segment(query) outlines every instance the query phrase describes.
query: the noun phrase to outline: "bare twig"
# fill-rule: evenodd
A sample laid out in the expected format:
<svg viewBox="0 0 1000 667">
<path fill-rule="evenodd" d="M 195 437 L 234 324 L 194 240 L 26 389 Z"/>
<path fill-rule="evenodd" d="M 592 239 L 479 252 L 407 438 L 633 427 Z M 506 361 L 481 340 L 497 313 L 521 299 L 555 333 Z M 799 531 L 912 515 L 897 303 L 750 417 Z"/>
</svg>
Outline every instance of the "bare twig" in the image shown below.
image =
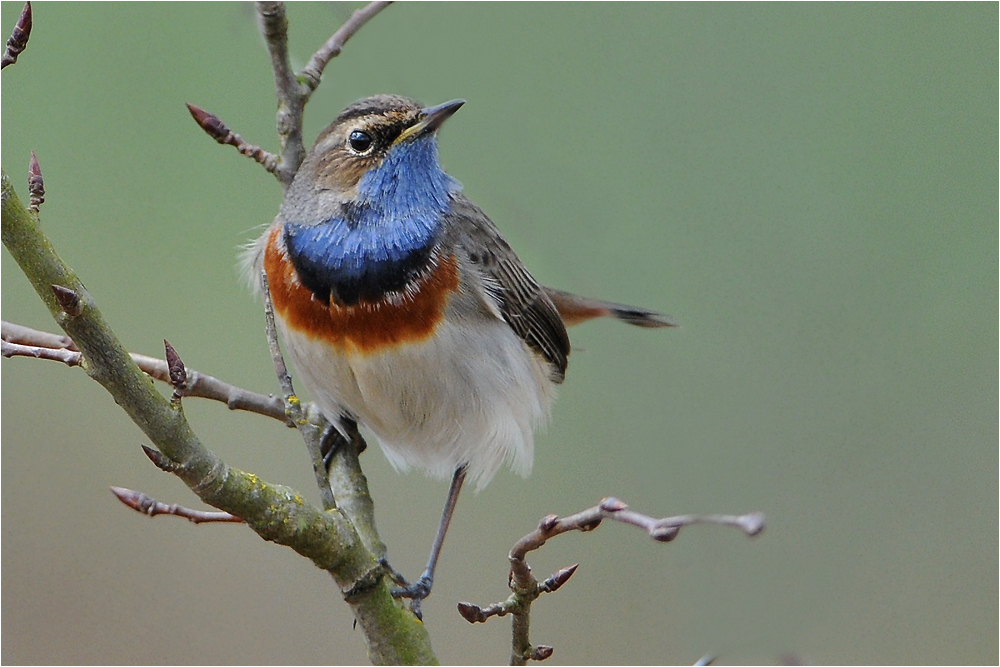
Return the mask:
<svg viewBox="0 0 1000 667">
<path fill-rule="evenodd" d="M 265 330 L 271 356 L 277 378 L 287 400 L 295 395 L 293 385 L 281 352 L 277 334 L 273 305 L 270 294 L 266 272 L 261 271 L 262 292 L 264 297 L 265 313 Z"/>
<path fill-rule="evenodd" d="M 1 336 L 4 341 L 26 345 L 36 345 L 41 347 L 57 349 L 77 350 L 76 346 L 70 337 L 63 334 L 54 334 L 37 330 L 7 321 L 0 321 Z"/>
<path fill-rule="evenodd" d="M 287 32 L 288 24 L 284 2 L 265 2 L 261 1 L 256 4 L 261 29 L 269 50 L 279 98 L 289 99 L 299 94 L 299 87 L 293 72 L 288 54 L 288 43 Z"/>
<path fill-rule="evenodd" d="M 573 575 L 577 568 L 575 564 L 558 571 L 539 584 L 525 559 L 527 554 L 542 547 L 551 537 L 570 531 L 588 532 L 598 527 L 605 518 L 643 528 L 655 540 L 663 542 L 673 540 L 682 526 L 700 523 L 714 523 L 739 527 L 749 536 L 756 536 L 765 528 L 764 516 L 761 512 L 742 515 L 683 515 L 658 519 L 630 510 L 624 502 L 614 498 L 605 498 L 596 506 L 565 518 L 549 515 L 543 518 L 536 529 L 519 540 L 510 551 L 509 559 L 511 564 L 509 584 L 513 592 L 507 600 L 482 607 L 466 602 L 459 603 L 458 611 L 469 623 L 482 622 L 493 616 L 513 615 L 511 665 L 523 665 L 529 660 L 540 660 L 551 656 L 553 648 L 545 646 L 532 647 L 529 637 L 531 603 L 543 593 L 556 591 Z"/>
<path fill-rule="evenodd" d="M 607 518 L 643 528 L 656 541 L 670 541 L 675 537 L 680 527 L 698 523 L 715 523 L 739 527 L 749 536 L 755 536 L 764 529 L 764 515 L 760 512 L 743 515 L 683 515 L 658 519 L 630 510 L 626 504 L 616 498 L 605 498 L 599 505 L 562 519 L 554 515 L 544 517 L 536 530 L 522 538 L 511 550 L 510 559 L 512 564 L 511 573 L 517 586 L 528 586 L 533 578 L 524 559 L 528 553 L 541 547 L 552 537 L 570 531 L 588 532 L 598 527 L 603 519 Z"/>
<path fill-rule="evenodd" d="M 164 514 L 182 517 L 196 524 L 205 523 L 244 523 L 243 519 L 227 512 L 195 510 L 175 504 L 167 505 L 152 498 L 144 493 L 120 487 L 113 486 L 109 489 L 122 503 L 138 512 L 145 514 L 151 517 Z"/>
<path fill-rule="evenodd" d="M 503 602 L 495 603 L 483 608 L 468 602 L 457 603 L 459 612 L 469 623 L 483 622 L 493 616 L 504 616 L 510 613 L 518 612 L 523 606 L 523 600 L 513 595 Z M 554 592 L 567 582 L 578 568 L 578 563 L 559 570 L 538 585 L 538 592 Z"/>
<path fill-rule="evenodd" d="M 32 19 L 31 6 L 30 2 L 26 2 L 11 34 L 7 41 L 5 50 L 0 61 L 0 69 L 6 68 L 7 66 L 16 63 L 18 56 L 25 50 L 29 38 L 32 26 Z"/>
<path fill-rule="evenodd" d="M 485 622 L 485 620 L 493 616 L 504 616 L 511 612 L 508 605 L 503 602 L 494 603 L 485 607 L 481 607 L 472 603 L 464 602 L 459 602 L 457 606 L 459 613 L 470 623 Z"/>
<path fill-rule="evenodd" d="M 284 395 L 286 413 L 303 438 L 310 456 L 318 489 L 324 509 L 329 510 L 337 507 L 335 496 L 330 484 L 330 476 L 322 451 L 322 442 L 331 426 L 318 412 L 310 419 L 295 392 L 280 348 L 266 273 L 262 271 L 261 276 L 265 306 L 266 334 L 275 370 Z"/>
<path fill-rule="evenodd" d="M 286 415 L 283 401 L 278 397 L 251 392 L 195 370 L 186 369 L 187 376 L 181 396 L 205 398 L 225 403 L 231 410 L 242 410 L 270 417 L 292 426 Z M 3 320 L 2 325 L 3 357 L 25 356 L 62 362 L 70 366 L 82 365 L 82 355 L 68 337 L 35 330 Z M 164 360 L 132 352 L 131 358 L 143 371 L 155 379 L 170 383 L 170 374 L 168 363 Z"/>
<path fill-rule="evenodd" d="M 30 357 L 61 362 L 71 367 L 80 365 L 82 355 L 77 351 L 60 348 L 52 348 L 41 346 L 32 346 L 9 342 L 5 338 L 0 345 L 2 345 L 2 356 L 6 358 L 17 356 Z"/>
<path fill-rule="evenodd" d="M 331 59 L 339 55 L 347 41 L 366 23 L 391 4 L 391 1 L 375 1 L 356 11 L 327 41 L 311 58 L 307 65 L 301 70 L 299 77 L 309 89 L 310 93 L 318 87 L 323 71 Z"/>
<path fill-rule="evenodd" d="M 28 180 L 29 198 L 29 211 L 38 213 L 40 205 L 45 201 L 45 197 L 44 181 L 36 155 L 32 150 L 29 165 L 29 176 Z"/>
<path fill-rule="evenodd" d="M 274 173 L 278 164 L 278 156 L 265 150 L 259 146 L 248 143 L 238 134 L 234 132 L 217 116 L 192 104 L 188 103 L 186 105 L 193 118 L 206 133 L 220 144 L 234 146 L 241 154 L 254 160 L 260 164 L 270 173 Z"/>
<path fill-rule="evenodd" d="M 284 189 L 288 188 L 306 154 L 302 136 L 303 112 L 306 99 L 301 86 L 295 78 L 288 55 L 287 23 L 284 2 L 257 2 L 256 6 L 262 32 L 269 50 L 275 82 L 277 102 L 276 125 L 281 147 L 279 161 L 274 173 Z"/>
</svg>

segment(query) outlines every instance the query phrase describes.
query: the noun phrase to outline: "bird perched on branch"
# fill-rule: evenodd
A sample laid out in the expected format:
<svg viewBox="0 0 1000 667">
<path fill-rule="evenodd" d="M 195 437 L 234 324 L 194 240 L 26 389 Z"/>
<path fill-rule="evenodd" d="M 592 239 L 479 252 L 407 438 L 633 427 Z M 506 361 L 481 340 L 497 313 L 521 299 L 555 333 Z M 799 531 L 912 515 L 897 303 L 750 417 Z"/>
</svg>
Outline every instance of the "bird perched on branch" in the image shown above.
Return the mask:
<svg viewBox="0 0 1000 667">
<path fill-rule="evenodd" d="M 505 463 L 525 475 L 533 462 L 533 431 L 547 420 L 556 385 L 563 381 L 571 346 L 564 326 L 606 315 L 646 328 L 672 325 L 651 311 L 583 297 L 539 286 L 485 213 L 464 195 L 460 184 L 440 168 L 436 132 L 465 102 L 457 100 L 426 108 L 407 98 L 382 94 L 349 105 L 320 135 L 288 189 L 276 220 L 247 254 L 255 276 L 265 271 L 278 325 L 297 373 L 327 418 L 344 434 L 356 421 L 372 431 L 390 462 L 398 469 L 418 468 L 438 477 L 453 476 L 448 500 L 424 575 L 416 583 L 396 593 L 419 600 L 429 593 L 437 558 L 457 496 L 467 475 L 482 488 Z"/>
</svg>

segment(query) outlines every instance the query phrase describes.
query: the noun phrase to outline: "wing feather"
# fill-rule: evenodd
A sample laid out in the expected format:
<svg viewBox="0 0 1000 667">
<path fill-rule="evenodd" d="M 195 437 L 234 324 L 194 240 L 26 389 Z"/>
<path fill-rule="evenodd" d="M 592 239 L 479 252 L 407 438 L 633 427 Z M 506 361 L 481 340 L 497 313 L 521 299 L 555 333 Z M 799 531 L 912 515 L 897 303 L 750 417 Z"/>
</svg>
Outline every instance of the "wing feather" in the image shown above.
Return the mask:
<svg viewBox="0 0 1000 667">
<path fill-rule="evenodd" d="M 452 204 L 445 218 L 445 226 L 454 244 L 462 250 L 470 262 L 480 270 L 483 296 L 492 300 L 503 319 L 526 344 L 549 363 L 553 382 L 560 383 L 564 378 L 570 350 L 570 343 L 562 320 L 553 302 L 524 266 L 484 212 L 460 193 L 452 196 Z"/>
</svg>

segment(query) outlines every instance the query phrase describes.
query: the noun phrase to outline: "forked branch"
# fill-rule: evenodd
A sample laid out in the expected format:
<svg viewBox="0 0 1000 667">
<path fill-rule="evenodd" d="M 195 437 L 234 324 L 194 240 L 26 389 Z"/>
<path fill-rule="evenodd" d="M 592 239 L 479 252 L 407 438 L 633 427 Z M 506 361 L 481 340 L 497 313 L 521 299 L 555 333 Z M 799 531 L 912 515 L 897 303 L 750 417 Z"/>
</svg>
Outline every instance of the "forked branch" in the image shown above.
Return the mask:
<svg viewBox="0 0 1000 667">
<path fill-rule="evenodd" d="M 229 409 L 247 411 L 273 418 L 291 426 L 281 398 L 249 391 L 193 369 L 186 369 L 186 378 L 180 387 L 174 387 L 182 397 L 194 397 L 205 398 L 225 403 Z M 40 331 L 3 320 L 2 325 L 2 357 L 30 357 L 61 362 L 71 367 L 80 366 L 84 358 L 69 337 Z M 154 379 L 171 384 L 169 363 L 165 360 L 131 352 L 131 358 L 141 370 Z"/>
<path fill-rule="evenodd" d="M 509 559 L 511 564 L 509 583 L 512 593 L 506 600 L 482 607 L 466 602 L 459 603 L 458 611 L 469 623 L 482 622 L 493 616 L 513 615 L 511 665 L 524 665 L 529 660 L 542 660 L 552 655 L 553 647 L 542 645 L 532 646 L 529 637 L 531 605 L 541 594 L 558 590 L 575 572 L 578 566 L 574 564 L 558 571 L 539 584 L 526 561 L 527 554 L 542 547 L 551 538 L 570 531 L 588 532 L 595 530 L 606 518 L 642 528 L 656 541 L 665 542 L 673 540 L 681 527 L 698 523 L 711 523 L 736 526 L 749 536 L 757 536 L 765 527 L 764 515 L 760 512 L 743 515 L 683 515 L 658 519 L 630 510 L 625 503 L 615 498 L 606 498 L 597 505 L 564 518 L 552 514 L 543 518 L 536 529 L 519 540 L 510 551 Z"/>
<path fill-rule="evenodd" d="M 22 204 L 5 173 L 0 174 L 3 242 L 55 319 L 73 341 L 75 349 L 62 348 L 62 356 L 75 357 L 90 377 L 102 385 L 157 447 L 158 466 L 182 479 L 205 503 L 240 517 L 263 539 L 288 546 L 332 575 L 355 615 L 369 645 L 371 659 L 377 663 L 425 663 L 435 661 L 425 628 L 395 603 L 383 578 L 384 570 L 345 513 L 317 509 L 291 488 L 265 482 L 253 474 L 228 466 L 201 443 L 182 412 L 179 399 L 169 401 L 159 394 L 111 329 L 78 276 L 60 258 L 40 228 L 38 216 Z M 177 359 L 163 364 L 164 376 L 177 387 L 190 380 L 190 374 Z"/>
<path fill-rule="evenodd" d="M 234 146 L 242 154 L 253 159 L 276 177 L 285 190 L 290 185 L 306 154 L 303 137 L 304 108 L 320 83 L 323 72 L 330 60 L 340 54 L 347 41 L 370 20 L 391 3 L 380 0 L 369 4 L 355 12 L 312 56 L 303 70 L 296 75 L 291 66 L 288 48 L 288 22 L 284 2 L 257 2 L 256 7 L 261 30 L 268 48 L 274 77 L 277 102 L 276 126 L 281 149 L 276 155 L 246 141 L 222 122 L 219 117 L 192 104 L 187 104 L 192 116 L 202 129 L 219 143 Z"/>
</svg>

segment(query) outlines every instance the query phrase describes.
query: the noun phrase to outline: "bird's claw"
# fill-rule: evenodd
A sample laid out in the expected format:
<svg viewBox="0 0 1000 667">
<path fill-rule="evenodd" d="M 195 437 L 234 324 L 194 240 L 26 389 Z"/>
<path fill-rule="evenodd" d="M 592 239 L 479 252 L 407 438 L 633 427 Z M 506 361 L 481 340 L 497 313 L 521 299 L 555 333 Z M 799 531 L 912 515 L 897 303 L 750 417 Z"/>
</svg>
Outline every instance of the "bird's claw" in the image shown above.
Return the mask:
<svg viewBox="0 0 1000 667">
<path fill-rule="evenodd" d="M 388 577 L 398 586 L 402 588 L 408 587 L 409 585 L 404 576 L 399 571 L 392 567 L 385 557 L 383 557 L 378 560 L 380 566 L 384 569 Z"/>
<path fill-rule="evenodd" d="M 386 570 L 389 576 L 399 588 L 391 590 L 391 595 L 398 599 L 406 598 L 411 600 L 410 608 L 412 612 L 418 619 L 422 621 L 422 613 L 421 606 L 423 599 L 429 596 L 432 586 L 432 578 L 425 574 L 412 584 L 408 583 L 402 575 L 390 566 L 385 559 L 381 559 L 381 563 Z"/>
<path fill-rule="evenodd" d="M 423 576 L 414 583 L 409 585 L 404 585 L 399 588 L 392 591 L 393 597 L 400 598 L 408 598 L 415 601 L 424 599 L 429 596 L 432 584 L 432 580 L 428 576 Z"/>
</svg>

